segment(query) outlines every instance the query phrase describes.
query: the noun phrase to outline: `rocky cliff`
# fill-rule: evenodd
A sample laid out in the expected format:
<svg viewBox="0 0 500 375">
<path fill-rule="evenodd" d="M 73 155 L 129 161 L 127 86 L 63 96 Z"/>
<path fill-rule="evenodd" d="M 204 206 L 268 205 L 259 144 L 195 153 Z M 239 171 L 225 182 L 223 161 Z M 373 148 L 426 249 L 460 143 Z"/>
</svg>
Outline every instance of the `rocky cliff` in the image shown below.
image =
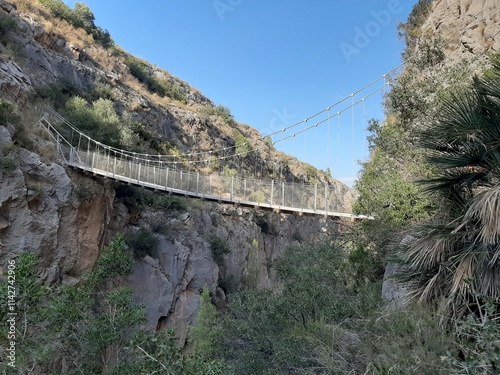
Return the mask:
<svg viewBox="0 0 500 375">
<path fill-rule="evenodd" d="M 246 286 L 272 287 L 277 284 L 272 264 L 290 246 L 303 243 L 312 244 L 330 240 L 336 236 L 343 224 L 330 219 L 274 213 L 181 198 L 176 208 L 148 203 L 138 206 L 130 202 L 147 193 L 140 190 L 127 190 L 109 181 L 89 176 L 66 167 L 43 131 L 35 127 L 38 117 L 35 99 L 42 88 L 61 83 L 82 93 L 93 91 L 98 83 L 108 85 L 117 111 L 130 111 L 134 119 L 145 125 L 160 139 L 168 141 L 179 150 L 202 149 L 231 145 L 235 142 L 228 124 L 212 116 L 203 115 L 202 108 L 214 107 L 212 102 L 187 84 L 156 68 L 154 75 L 173 81 L 186 99 L 183 103 L 151 94 L 134 78 L 122 60 L 100 46 L 88 42 L 82 30 L 72 29 L 62 21 L 52 18 L 43 7 L 34 6 L 35 2 L 0 0 L 0 12 L 3 27 L 0 31 L 0 97 L 18 107 L 13 114 L 17 121 L 7 118 L 0 129 L 0 265 L 24 252 L 31 252 L 39 257 L 42 276 L 46 283 L 77 284 L 84 274 L 91 270 L 103 246 L 111 241 L 119 231 L 133 237 L 142 230 L 152 234 L 159 244 L 153 254 L 136 256 L 134 272 L 127 281 L 135 292 L 136 300 L 146 306 L 149 330 L 175 327 L 182 343 L 186 339 L 187 327 L 195 322 L 202 289 L 208 288 L 216 305 L 223 309 L 227 294 Z M 288 156 L 288 178 L 307 177 L 305 165 Z M 216 238 L 227 246 L 229 252 L 216 261 L 209 242 L 209 238 Z M 235 128 L 256 144 L 262 141 L 257 131 L 243 124 L 234 123 Z M 267 146 L 258 157 L 261 162 L 287 157 Z M 329 181 L 338 185 L 344 197 L 345 207 L 350 206 L 354 193 L 339 182 Z M 326 181 L 329 177 L 316 175 Z"/>
<path fill-rule="evenodd" d="M 422 26 L 422 29 L 430 29 L 445 40 L 450 42 L 446 44 L 445 52 L 448 59 L 455 60 L 459 60 L 471 54 L 478 57 L 487 52 L 500 51 L 500 7 L 497 0 L 437 0 L 432 2 L 431 12 L 427 19 Z"/>
</svg>

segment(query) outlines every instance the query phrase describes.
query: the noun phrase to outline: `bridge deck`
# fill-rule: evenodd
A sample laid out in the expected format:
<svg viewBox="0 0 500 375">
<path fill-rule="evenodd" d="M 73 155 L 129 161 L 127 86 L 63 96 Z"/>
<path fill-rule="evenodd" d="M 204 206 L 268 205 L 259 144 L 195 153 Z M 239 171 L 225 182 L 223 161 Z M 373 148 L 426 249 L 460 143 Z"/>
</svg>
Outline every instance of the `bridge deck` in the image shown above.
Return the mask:
<svg viewBox="0 0 500 375">
<path fill-rule="evenodd" d="M 213 201 L 220 203 L 227 203 L 250 207 L 254 207 L 282 212 L 319 215 L 335 217 L 339 217 L 355 219 L 371 219 L 363 215 L 357 215 L 339 212 L 292 207 L 280 205 L 256 202 L 248 200 L 232 199 L 227 197 L 211 195 L 172 188 L 157 184 L 142 181 L 103 170 L 91 167 L 81 163 L 67 163 L 72 167 L 87 172 L 117 181 L 122 182 L 155 190 L 167 192 L 172 194 Z"/>
<path fill-rule="evenodd" d="M 170 163 L 160 158 L 160 155 L 139 155 L 107 146 L 94 140 L 74 127 L 52 109 L 47 108 L 47 112 L 39 121 L 39 125 L 45 128 L 56 145 L 58 151 L 68 166 L 106 178 L 151 189 L 194 198 L 284 212 L 356 219 L 373 219 L 372 217 L 347 213 L 341 198 L 342 189 L 337 186 L 326 184 L 322 185 L 257 179 L 248 179 L 240 177 L 185 171 L 176 168 L 176 163 Z M 49 119 L 51 115 L 55 121 L 61 129 L 56 128 Z"/>
</svg>

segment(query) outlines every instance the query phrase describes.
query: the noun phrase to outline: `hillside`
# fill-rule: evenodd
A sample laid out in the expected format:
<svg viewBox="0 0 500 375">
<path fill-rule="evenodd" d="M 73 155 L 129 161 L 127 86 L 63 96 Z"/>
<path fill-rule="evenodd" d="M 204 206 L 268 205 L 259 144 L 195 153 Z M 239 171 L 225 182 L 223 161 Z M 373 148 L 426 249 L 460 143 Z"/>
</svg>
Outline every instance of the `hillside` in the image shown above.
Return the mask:
<svg viewBox="0 0 500 375">
<path fill-rule="evenodd" d="M 2 33 L 4 38 L 3 65 L 15 61 L 30 81 L 21 85 L 11 82 L 2 83 L 4 95 L 13 95 L 17 101 L 26 101 L 34 92 L 72 121 L 77 122 L 78 118 L 69 114 L 75 110 L 67 100 L 75 95 L 84 98 L 88 106 L 100 99 L 110 100 L 118 116 L 126 117 L 125 128 L 117 131 L 128 134 L 121 146 L 134 151 L 179 155 L 228 148 L 225 155 L 254 149 L 243 157 L 227 158 L 227 162 L 215 163 L 202 172 L 231 173 L 237 169 L 241 175 L 257 176 L 297 182 L 327 182 L 337 187 L 341 193 L 347 209 L 352 205 L 353 192 L 344 185 L 312 167 L 276 150 L 273 145 L 253 128 L 234 120 L 228 108 L 215 104 L 187 83 L 115 46 L 105 46 L 97 41 L 83 28 L 76 27 L 63 18 L 56 17 L 58 7 L 52 5 L 53 9 L 41 3 L 57 5 L 57 1 L 36 2 L 22 1 L 13 1 L 14 8 L 4 1 L 2 7 L 6 25 Z M 11 68 L 3 68 L 11 71 L 1 80 L 8 80 L 14 75 Z M 278 163 L 281 167 L 276 171 Z"/>
</svg>

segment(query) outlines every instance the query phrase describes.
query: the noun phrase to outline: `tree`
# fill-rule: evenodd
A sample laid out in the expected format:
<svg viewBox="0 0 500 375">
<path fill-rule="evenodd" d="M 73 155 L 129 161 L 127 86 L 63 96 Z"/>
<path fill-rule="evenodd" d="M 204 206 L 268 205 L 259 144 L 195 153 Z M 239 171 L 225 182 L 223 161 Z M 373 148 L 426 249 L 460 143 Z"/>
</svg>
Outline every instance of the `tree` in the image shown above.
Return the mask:
<svg viewBox="0 0 500 375">
<path fill-rule="evenodd" d="M 470 88 L 455 94 L 444 102 L 443 109 L 436 122 L 428 125 L 420 131 L 420 145 L 428 152 L 428 163 L 437 171 L 436 176 L 424 181 L 428 192 L 432 194 L 439 208 L 430 223 L 415 228 L 412 232 L 413 240 L 399 252 L 399 258 L 407 268 L 402 277 L 412 287 L 412 294 L 421 302 L 432 302 L 444 307 L 445 311 L 455 317 L 460 316 L 466 312 L 477 293 L 486 298 L 500 298 L 500 89 L 500 63 L 495 68 L 497 75 L 489 78 L 475 78 Z"/>
<path fill-rule="evenodd" d="M 95 18 L 94 14 L 92 12 L 88 6 L 83 3 L 76 2 L 75 7 L 73 11 L 73 15 L 75 20 L 74 25 L 78 27 L 84 28 L 86 30 L 92 30 L 95 26 L 94 22 Z"/>
</svg>

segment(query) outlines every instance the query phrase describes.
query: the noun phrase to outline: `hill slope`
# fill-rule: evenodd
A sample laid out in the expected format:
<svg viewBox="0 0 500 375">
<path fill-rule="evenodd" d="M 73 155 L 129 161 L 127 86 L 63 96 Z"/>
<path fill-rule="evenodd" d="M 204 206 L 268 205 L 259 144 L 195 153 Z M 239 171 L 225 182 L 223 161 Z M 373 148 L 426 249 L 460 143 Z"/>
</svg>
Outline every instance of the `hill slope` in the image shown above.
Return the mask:
<svg viewBox="0 0 500 375">
<path fill-rule="evenodd" d="M 205 173 L 235 173 L 236 169 L 241 174 L 290 181 L 328 183 L 336 186 L 341 193 L 345 206 L 348 210 L 354 197 L 353 191 L 341 183 L 309 165 L 276 150 L 273 145 L 253 128 L 234 120 L 228 108 L 218 106 L 184 81 L 172 76 L 167 72 L 122 50 L 108 41 L 106 47 L 94 37 L 95 24 L 90 29 L 90 33 L 83 27 L 75 27 L 75 22 L 68 16 L 57 17 L 59 10 L 52 4 L 61 4 L 55 0 L 38 1 L 14 0 L 10 2 L 1 1 L 0 9 L 3 22 L 1 51 L 3 64 L 15 62 L 30 80 L 22 85 L 12 82 L 1 83 L 4 94 L 11 93 L 12 99 L 27 102 L 31 94 L 27 91 L 31 87 L 37 96 L 47 101 L 77 126 L 96 136 L 91 126 L 82 125 L 81 118 L 75 115 L 76 109 L 86 110 L 100 100 L 100 106 L 110 106 L 122 120 L 117 130 L 120 139 L 119 146 L 134 151 L 183 155 L 188 153 L 230 148 L 227 153 L 255 150 L 243 156 L 230 158 L 225 161 L 211 164 Z M 84 101 L 73 101 L 74 96 L 82 97 Z M 10 68 L 6 75 L 12 77 L 14 71 Z"/>
</svg>

